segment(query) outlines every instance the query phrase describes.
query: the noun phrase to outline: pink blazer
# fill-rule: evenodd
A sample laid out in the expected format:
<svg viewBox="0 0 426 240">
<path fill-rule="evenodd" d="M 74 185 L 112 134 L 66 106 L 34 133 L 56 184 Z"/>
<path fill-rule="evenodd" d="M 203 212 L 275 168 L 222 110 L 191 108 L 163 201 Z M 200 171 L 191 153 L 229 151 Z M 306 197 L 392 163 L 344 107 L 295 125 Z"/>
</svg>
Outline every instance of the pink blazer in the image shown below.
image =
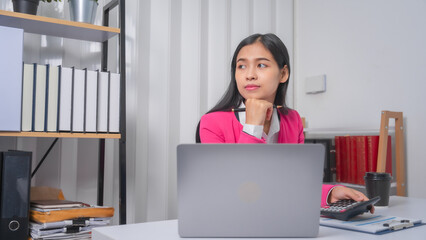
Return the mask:
<svg viewBox="0 0 426 240">
<path fill-rule="evenodd" d="M 243 126 L 236 117 L 233 112 L 214 112 L 203 115 L 200 122 L 200 138 L 202 143 L 266 143 L 264 139 L 259 139 L 242 131 L 243 130 Z M 288 115 L 282 115 L 280 112 L 280 129 L 278 139 L 278 143 L 304 143 L 303 127 L 301 119 L 298 113 L 294 110 L 289 110 Z M 321 206 L 327 205 L 327 198 L 330 191 L 335 185 L 322 185 L 322 191 Z"/>
</svg>

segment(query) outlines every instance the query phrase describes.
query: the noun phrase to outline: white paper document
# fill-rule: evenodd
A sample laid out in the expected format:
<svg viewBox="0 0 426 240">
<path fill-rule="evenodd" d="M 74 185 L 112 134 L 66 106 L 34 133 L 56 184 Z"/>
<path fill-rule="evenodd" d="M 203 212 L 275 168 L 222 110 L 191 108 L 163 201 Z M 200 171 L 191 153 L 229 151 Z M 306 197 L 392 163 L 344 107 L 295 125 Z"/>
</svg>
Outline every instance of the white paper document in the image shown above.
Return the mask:
<svg viewBox="0 0 426 240">
<path fill-rule="evenodd" d="M 409 228 L 422 223 L 422 220 L 418 219 L 412 219 L 400 217 L 369 214 L 363 214 L 353 218 L 348 221 L 344 221 L 330 218 L 322 217 L 320 219 L 320 225 L 325 226 L 357 231 L 370 233 L 377 234 L 385 232 L 389 232 L 404 229 Z"/>
</svg>

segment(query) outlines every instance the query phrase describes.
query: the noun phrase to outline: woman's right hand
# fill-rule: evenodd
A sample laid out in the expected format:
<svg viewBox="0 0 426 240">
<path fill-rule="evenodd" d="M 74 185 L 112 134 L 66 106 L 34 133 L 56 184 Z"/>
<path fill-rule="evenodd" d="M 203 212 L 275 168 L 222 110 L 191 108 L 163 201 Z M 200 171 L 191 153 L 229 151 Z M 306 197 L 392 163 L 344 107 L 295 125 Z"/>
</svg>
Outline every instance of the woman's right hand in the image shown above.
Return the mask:
<svg viewBox="0 0 426 240">
<path fill-rule="evenodd" d="M 267 101 L 258 99 L 248 99 L 245 101 L 246 111 L 246 124 L 257 125 L 264 125 L 265 121 L 269 121 L 271 119 L 273 111 L 273 104 Z"/>
</svg>

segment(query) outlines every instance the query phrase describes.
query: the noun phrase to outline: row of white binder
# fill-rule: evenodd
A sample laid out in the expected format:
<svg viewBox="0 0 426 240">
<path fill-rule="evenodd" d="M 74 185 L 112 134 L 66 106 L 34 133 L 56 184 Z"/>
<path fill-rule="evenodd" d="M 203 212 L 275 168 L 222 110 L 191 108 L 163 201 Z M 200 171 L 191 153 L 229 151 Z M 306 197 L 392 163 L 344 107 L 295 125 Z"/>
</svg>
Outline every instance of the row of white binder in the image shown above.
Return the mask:
<svg viewBox="0 0 426 240">
<path fill-rule="evenodd" d="M 105 132 L 114 133 L 119 132 L 120 90 L 120 74 L 59 66 L 39 64 L 23 64 L 21 131 L 54 132 Z"/>
</svg>

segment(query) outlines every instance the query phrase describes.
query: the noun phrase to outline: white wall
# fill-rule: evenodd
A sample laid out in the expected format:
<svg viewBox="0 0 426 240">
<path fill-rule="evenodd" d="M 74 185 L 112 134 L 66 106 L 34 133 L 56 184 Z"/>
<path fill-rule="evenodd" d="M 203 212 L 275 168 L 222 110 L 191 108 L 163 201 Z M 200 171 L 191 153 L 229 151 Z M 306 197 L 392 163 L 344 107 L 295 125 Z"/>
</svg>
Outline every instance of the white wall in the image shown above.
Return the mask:
<svg viewBox="0 0 426 240">
<path fill-rule="evenodd" d="M 295 12 L 296 50 L 296 109 L 307 118 L 308 127 L 317 128 L 353 128 L 376 129 L 380 127 L 380 110 L 402 111 L 404 115 L 406 149 L 408 196 L 426 198 L 426 189 L 423 185 L 426 181 L 426 167 L 424 141 L 426 130 L 423 126 L 426 121 L 426 112 L 423 105 L 426 101 L 424 90 L 426 86 L 426 49 L 424 45 L 426 38 L 425 24 L 426 20 L 426 2 L 415 0 L 410 1 L 394 0 L 354 1 L 322 0 L 323 1 L 304 0 L 296 1 Z M 306 77 L 319 75 L 327 74 L 327 92 L 314 95 L 305 95 L 304 90 L 304 81 Z"/>
</svg>

